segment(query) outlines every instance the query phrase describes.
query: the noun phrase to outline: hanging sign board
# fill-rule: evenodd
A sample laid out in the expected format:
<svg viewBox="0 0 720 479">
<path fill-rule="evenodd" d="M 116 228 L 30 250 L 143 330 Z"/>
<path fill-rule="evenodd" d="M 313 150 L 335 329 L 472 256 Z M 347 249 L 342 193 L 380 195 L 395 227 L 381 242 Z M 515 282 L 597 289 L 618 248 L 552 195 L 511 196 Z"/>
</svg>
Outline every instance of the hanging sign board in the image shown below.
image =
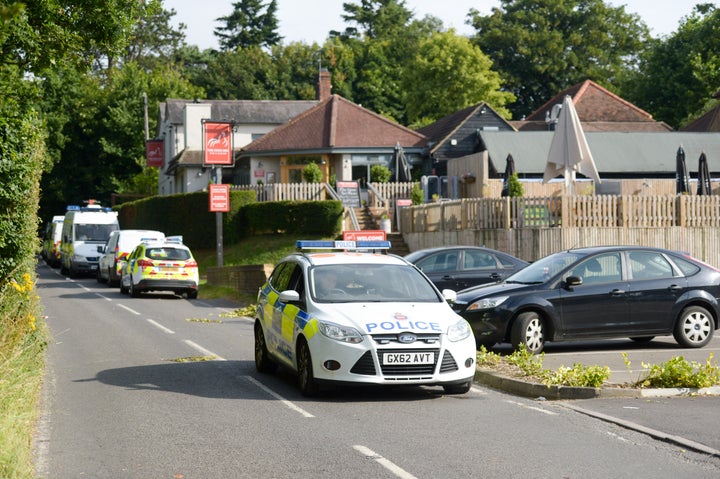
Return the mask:
<svg viewBox="0 0 720 479">
<path fill-rule="evenodd" d="M 228 122 L 216 122 L 203 120 L 203 166 L 233 166 L 233 142 L 232 123 Z"/>
<path fill-rule="evenodd" d="M 163 167 L 164 159 L 164 140 L 146 140 L 146 163 L 147 167 Z"/>
<path fill-rule="evenodd" d="M 209 184 L 209 212 L 230 212 L 230 193 L 229 195 L 230 185 L 226 184 Z"/>
<path fill-rule="evenodd" d="M 359 186 L 357 181 L 338 181 L 336 185 L 338 195 L 339 195 L 343 205 L 346 207 L 358 208 L 361 206 Z"/>
</svg>

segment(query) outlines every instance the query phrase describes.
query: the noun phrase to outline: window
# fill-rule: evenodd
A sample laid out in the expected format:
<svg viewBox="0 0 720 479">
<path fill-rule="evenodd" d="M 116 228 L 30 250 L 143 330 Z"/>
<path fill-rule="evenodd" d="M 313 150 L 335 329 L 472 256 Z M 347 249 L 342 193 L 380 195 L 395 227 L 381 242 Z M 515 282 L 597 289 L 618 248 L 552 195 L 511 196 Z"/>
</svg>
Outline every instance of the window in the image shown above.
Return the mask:
<svg viewBox="0 0 720 479">
<path fill-rule="evenodd" d="M 660 252 L 633 252 L 629 253 L 630 267 L 633 278 L 641 280 L 650 279 L 655 279 L 672 278 L 674 274 L 672 266 Z"/>
<path fill-rule="evenodd" d="M 418 262 L 417 266 L 426 273 L 448 271 L 454 271 L 457 267 L 457 252 L 451 252 L 449 253 L 441 253 L 433 255 Z"/>
<path fill-rule="evenodd" d="M 485 252 L 469 250 L 465 252 L 464 259 L 464 264 L 463 266 L 465 270 L 482 269 L 495 269 L 497 266 L 494 255 Z"/>
<path fill-rule="evenodd" d="M 602 283 L 621 281 L 620 253 L 609 253 L 596 256 L 582 262 L 571 271 L 570 275 L 582 278 L 583 284 Z"/>
</svg>

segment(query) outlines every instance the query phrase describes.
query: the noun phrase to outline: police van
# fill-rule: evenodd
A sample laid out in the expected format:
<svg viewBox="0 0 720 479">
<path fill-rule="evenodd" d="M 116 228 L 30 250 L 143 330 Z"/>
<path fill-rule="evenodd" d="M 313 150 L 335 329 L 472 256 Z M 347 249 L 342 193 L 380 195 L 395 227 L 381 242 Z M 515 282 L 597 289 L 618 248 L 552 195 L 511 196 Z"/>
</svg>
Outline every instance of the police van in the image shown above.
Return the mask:
<svg viewBox="0 0 720 479">
<path fill-rule="evenodd" d="M 52 219 L 46 226 L 41 254 L 43 258 L 51 267 L 55 268 L 60 265 L 60 249 L 61 239 L 64 217 L 63 215 L 55 215 Z"/>
<path fill-rule="evenodd" d="M 119 229 L 119 224 L 116 212 L 96 204 L 90 204 L 84 207 L 73 205 L 68 206 L 63 222 L 61 249 L 61 273 L 72 277 L 79 274 L 96 274 L 98 266 L 99 255 L 97 247 L 105 244 L 111 232 Z"/>
</svg>

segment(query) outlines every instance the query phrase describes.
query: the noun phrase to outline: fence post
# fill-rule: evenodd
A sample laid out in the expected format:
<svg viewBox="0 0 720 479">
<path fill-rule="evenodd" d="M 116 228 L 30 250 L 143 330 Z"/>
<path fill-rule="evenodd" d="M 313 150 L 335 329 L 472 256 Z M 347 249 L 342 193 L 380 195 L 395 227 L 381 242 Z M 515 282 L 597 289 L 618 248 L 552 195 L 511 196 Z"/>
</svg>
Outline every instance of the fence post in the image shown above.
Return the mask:
<svg viewBox="0 0 720 479">
<path fill-rule="evenodd" d="M 681 194 L 676 196 L 676 201 L 677 215 L 676 220 L 678 225 L 676 226 L 685 227 L 687 222 L 687 196 Z"/>
</svg>

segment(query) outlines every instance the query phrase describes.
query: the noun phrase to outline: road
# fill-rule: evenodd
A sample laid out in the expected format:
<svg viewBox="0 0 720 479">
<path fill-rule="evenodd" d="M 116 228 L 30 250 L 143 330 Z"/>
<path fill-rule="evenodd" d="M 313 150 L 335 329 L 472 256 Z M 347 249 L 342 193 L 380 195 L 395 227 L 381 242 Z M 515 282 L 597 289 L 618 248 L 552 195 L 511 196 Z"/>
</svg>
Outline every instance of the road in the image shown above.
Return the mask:
<svg viewBox="0 0 720 479">
<path fill-rule="evenodd" d="M 339 389 L 314 400 L 301 397 L 290 374 L 260 375 L 254 369 L 252 323 L 248 318 L 223 317 L 233 306 L 220 301 L 188 300 L 156 293 L 133 299 L 88 278 L 68 279 L 43 264 L 38 266 L 38 289 L 52 336 L 49 348 L 41 418 L 35 440 L 37 476 L 47 478 L 263 478 L 433 478 L 437 477 L 626 478 L 717 478 L 720 474 L 720 457 L 684 448 L 582 413 L 563 403 L 519 398 L 478 386 L 463 396 L 444 396 L 440 387 Z M 677 414 L 694 416 L 694 401 L 672 409 Z M 582 408 L 593 408 L 593 402 L 583 402 Z M 709 418 L 704 418 L 700 427 L 708 427 Z M 694 433 L 688 420 L 687 435 Z"/>
</svg>

